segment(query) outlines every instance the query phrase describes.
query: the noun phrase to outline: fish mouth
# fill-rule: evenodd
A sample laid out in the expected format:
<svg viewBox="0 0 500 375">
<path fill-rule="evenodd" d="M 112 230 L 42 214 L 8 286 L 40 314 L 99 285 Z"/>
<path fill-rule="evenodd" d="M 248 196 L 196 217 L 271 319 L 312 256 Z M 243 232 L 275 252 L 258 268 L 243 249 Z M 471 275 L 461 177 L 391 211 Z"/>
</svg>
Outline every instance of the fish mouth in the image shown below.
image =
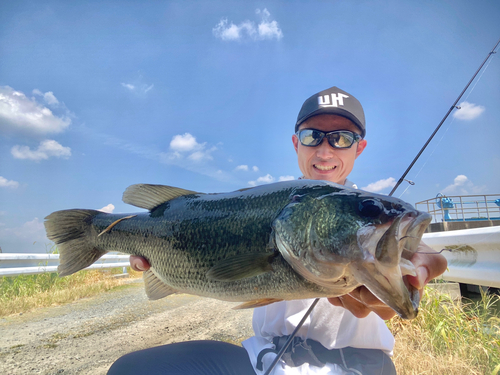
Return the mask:
<svg viewBox="0 0 500 375">
<path fill-rule="evenodd" d="M 406 275 L 417 276 L 416 270 L 410 259 L 417 250 L 424 232 L 431 220 L 431 216 L 427 213 L 416 211 L 409 211 L 395 218 L 390 224 L 358 231 L 358 242 L 360 246 L 364 250 L 365 256 L 363 260 L 355 262 L 350 265 L 351 270 L 357 280 L 364 284 L 371 292 L 405 319 L 412 319 L 417 316 L 420 297 L 418 290 L 408 282 Z"/>
</svg>

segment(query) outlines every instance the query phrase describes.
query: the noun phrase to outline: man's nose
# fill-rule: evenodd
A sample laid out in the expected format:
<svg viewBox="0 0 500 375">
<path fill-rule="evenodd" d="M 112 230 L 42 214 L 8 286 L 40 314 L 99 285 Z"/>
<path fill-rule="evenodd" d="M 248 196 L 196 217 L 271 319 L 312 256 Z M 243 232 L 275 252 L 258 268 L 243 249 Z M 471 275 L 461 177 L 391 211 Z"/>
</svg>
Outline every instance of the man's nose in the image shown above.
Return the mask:
<svg viewBox="0 0 500 375">
<path fill-rule="evenodd" d="M 325 159 L 329 159 L 333 157 L 335 150 L 328 142 L 328 141 L 325 136 L 320 145 L 316 146 L 316 153 L 319 158 Z"/>
</svg>

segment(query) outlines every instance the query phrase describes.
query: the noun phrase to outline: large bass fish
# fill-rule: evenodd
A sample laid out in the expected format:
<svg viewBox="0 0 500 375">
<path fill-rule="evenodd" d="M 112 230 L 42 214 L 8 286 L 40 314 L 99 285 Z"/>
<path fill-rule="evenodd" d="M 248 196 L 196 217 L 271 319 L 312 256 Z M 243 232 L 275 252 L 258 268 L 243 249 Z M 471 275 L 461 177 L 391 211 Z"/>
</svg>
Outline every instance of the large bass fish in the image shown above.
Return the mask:
<svg viewBox="0 0 500 375">
<path fill-rule="evenodd" d="M 342 296 L 363 285 L 402 317 L 409 319 L 416 317 L 419 303 L 418 292 L 407 283 L 405 275 L 416 275 L 415 268 L 409 260 L 415 251 L 431 218 L 429 214 L 417 211 L 411 205 L 396 198 L 374 194 L 325 181 L 296 180 L 244 189 L 229 193 L 205 194 L 167 186 L 141 184 L 129 186 L 123 194 L 123 201 L 150 211 L 134 214 L 109 214 L 94 210 L 78 209 L 58 211 L 46 217 L 45 225 L 48 238 L 57 244 L 60 254 L 59 275 L 66 276 L 89 266 L 107 252 L 116 251 L 142 256 L 150 262 L 151 269 L 143 274 L 149 299 L 158 299 L 174 293 L 187 293 L 229 301 L 244 302 L 241 308 L 261 306 L 283 300 Z"/>
</svg>

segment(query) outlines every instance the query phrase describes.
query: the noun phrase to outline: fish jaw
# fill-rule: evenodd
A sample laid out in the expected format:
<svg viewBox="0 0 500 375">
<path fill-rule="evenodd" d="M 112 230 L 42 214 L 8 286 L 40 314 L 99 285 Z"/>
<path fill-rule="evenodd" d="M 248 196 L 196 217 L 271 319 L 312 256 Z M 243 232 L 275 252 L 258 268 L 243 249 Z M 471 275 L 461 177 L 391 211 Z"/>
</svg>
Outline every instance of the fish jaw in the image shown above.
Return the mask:
<svg viewBox="0 0 500 375">
<path fill-rule="evenodd" d="M 399 265 L 387 267 L 379 262 L 356 262 L 348 266 L 356 279 L 366 286 L 374 295 L 391 308 L 403 319 L 413 319 L 418 315 L 419 298 L 418 292 L 414 287 L 410 286 L 405 278 L 403 278 Z"/>
<path fill-rule="evenodd" d="M 354 262 L 348 266 L 356 279 L 367 287 L 371 292 L 405 319 L 412 319 L 417 316 L 420 297 L 418 290 L 410 284 L 405 276 L 409 275 L 416 276 L 416 269 L 410 261 L 411 256 L 416 252 L 422 236 L 431 220 L 430 214 L 417 211 L 412 211 L 404 214 L 396 218 L 384 233 L 384 228 L 371 228 L 372 236 L 366 234 L 371 230 L 362 227 L 358 234 L 358 242 L 365 250 L 365 257 L 362 261 Z M 373 244 L 374 238 L 379 240 L 374 248 Z"/>
</svg>

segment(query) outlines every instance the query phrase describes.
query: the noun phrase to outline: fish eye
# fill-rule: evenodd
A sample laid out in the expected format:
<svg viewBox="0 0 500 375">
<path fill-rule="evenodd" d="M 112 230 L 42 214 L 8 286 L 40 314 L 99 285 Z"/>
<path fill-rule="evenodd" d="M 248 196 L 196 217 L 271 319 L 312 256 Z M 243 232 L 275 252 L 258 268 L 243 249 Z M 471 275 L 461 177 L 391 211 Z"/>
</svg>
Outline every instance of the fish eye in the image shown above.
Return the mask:
<svg viewBox="0 0 500 375">
<path fill-rule="evenodd" d="M 383 210 L 383 205 L 379 201 L 372 199 L 365 199 L 359 203 L 359 211 L 362 216 L 369 217 L 376 217 L 380 215 L 380 214 Z"/>
</svg>

